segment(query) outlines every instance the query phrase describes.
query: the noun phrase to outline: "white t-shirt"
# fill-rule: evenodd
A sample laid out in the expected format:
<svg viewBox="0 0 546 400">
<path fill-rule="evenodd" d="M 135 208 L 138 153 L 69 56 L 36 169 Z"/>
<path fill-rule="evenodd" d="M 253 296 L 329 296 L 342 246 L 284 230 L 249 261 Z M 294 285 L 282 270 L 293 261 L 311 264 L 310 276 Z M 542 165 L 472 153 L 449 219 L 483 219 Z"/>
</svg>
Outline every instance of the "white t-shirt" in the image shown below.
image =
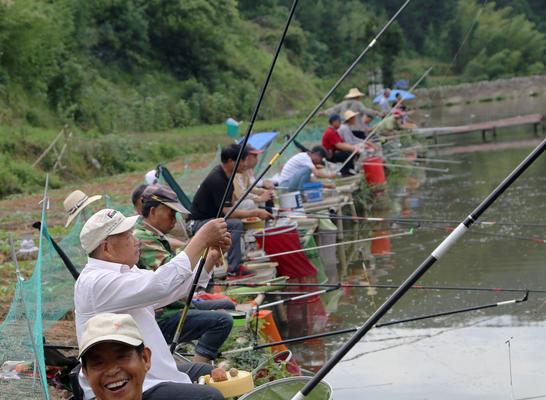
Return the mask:
<svg viewBox="0 0 546 400">
<path fill-rule="evenodd" d="M 302 168 L 308 168 L 312 170 L 315 167 L 311 159 L 310 155 L 306 152 L 302 152 L 295 155 L 287 161 L 282 170 L 280 176 L 280 181 L 289 180 L 292 176 L 301 171 Z"/>
</svg>

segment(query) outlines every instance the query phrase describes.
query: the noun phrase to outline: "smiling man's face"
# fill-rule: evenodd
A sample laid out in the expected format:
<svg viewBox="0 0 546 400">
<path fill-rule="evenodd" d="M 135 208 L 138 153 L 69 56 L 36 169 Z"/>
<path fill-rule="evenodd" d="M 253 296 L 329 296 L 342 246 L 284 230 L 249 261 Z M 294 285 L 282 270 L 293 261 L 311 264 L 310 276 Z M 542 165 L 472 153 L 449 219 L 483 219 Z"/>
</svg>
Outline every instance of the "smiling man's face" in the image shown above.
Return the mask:
<svg viewBox="0 0 546 400">
<path fill-rule="evenodd" d="M 92 388 L 97 400 L 141 400 L 142 396 L 142 386 L 146 372 L 150 369 L 151 363 L 151 351 L 146 346 L 142 352 L 138 352 L 136 348 L 123 343 L 111 342 L 103 342 L 95 345 L 85 353 L 85 361 L 83 369 L 84 374 Z"/>
</svg>

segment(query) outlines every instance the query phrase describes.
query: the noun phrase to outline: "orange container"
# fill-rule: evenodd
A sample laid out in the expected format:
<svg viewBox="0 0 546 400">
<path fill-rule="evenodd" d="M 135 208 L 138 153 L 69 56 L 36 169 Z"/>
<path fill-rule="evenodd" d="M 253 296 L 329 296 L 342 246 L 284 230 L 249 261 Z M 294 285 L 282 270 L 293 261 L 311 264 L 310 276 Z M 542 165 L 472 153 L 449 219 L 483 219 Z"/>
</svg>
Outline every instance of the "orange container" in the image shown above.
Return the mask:
<svg viewBox="0 0 546 400">
<path fill-rule="evenodd" d="M 391 252 L 391 242 L 390 238 L 387 237 L 379 239 L 375 239 L 371 241 L 371 251 L 372 255 L 376 255 L 387 254 Z M 387 230 L 374 230 L 374 236 L 385 236 L 391 233 Z"/>
<path fill-rule="evenodd" d="M 367 182 L 370 186 L 375 185 L 382 185 L 386 183 L 386 181 L 383 163 L 384 161 L 382 157 L 367 157 L 364 162 L 363 167 L 363 171 Z"/>
<path fill-rule="evenodd" d="M 269 342 L 274 342 L 281 341 L 282 339 L 274 320 L 272 311 L 268 310 L 262 310 L 258 312 L 258 318 L 261 320 L 265 320 L 261 328 L 262 332 L 267 336 Z M 274 353 L 287 350 L 289 349 L 284 345 L 278 345 L 271 347 Z"/>
</svg>

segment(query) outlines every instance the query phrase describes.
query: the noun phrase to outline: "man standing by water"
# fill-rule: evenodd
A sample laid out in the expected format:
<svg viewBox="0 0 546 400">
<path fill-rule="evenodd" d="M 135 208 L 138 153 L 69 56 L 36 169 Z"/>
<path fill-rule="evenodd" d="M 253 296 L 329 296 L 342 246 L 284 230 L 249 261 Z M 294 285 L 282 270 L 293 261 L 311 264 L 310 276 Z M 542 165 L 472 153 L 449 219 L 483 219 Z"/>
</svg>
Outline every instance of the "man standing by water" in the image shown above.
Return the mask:
<svg viewBox="0 0 546 400">
<path fill-rule="evenodd" d="M 389 88 L 386 88 L 379 102 L 379 104 L 381 111 L 383 117 L 390 113 L 391 109 L 389 99 L 391 92 Z"/>
</svg>

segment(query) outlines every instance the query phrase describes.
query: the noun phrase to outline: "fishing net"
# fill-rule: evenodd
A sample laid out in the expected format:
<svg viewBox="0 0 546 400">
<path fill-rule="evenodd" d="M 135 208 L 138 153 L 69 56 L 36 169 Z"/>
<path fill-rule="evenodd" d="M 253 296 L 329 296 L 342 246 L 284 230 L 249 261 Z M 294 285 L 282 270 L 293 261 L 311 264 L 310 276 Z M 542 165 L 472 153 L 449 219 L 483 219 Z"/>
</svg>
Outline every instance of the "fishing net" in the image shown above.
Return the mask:
<svg viewBox="0 0 546 400">
<path fill-rule="evenodd" d="M 0 363 L 2 367 L 0 371 L 0 397 L 8 399 L 49 399 L 43 347 L 43 328 L 42 319 L 43 305 L 42 292 L 44 257 L 44 245 L 47 241 L 40 238 L 38 254 L 34 270 L 30 279 L 24 281 L 18 277 L 15 294 L 7 316 L 0 326 Z M 45 228 L 45 205 L 42 211 L 42 229 Z"/>
</svg>

